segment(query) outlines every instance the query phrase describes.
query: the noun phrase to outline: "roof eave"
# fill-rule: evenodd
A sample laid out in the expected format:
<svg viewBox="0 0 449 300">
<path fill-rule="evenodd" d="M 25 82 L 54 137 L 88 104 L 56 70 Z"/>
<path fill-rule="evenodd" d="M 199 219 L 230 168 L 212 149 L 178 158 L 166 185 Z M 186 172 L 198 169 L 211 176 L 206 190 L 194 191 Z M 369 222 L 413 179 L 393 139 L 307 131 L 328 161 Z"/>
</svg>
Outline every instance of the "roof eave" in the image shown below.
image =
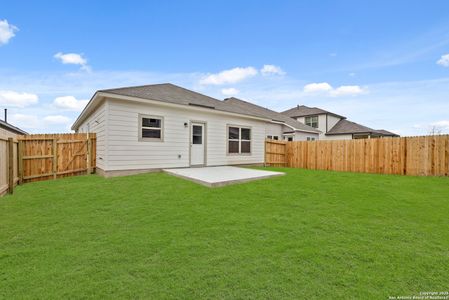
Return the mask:
<svg viewBox="0 0 449 300">
<path fill-rule="evenodd" d="M 362 132 L 358 132 L 350 131 L 352 132 L 347 132 L 331 133 L 326 133 L 326 135 L 336 135 L 353 134 L 374 134 L 381 135 L 378 133 L 370 131 Z"/>
<path fill-rule="evenodd" d="M 130 101 L 143 103 L 148 104 L 152 104 L 170 107 L 181 107 L 204 112 L 217 113 L 222 114 L 242 117 L 257 120 L 268 122 L 272 122 L 272 119 L 243 114 L 235 113 L 217 109 L 204 108 L 204 107 L 179 104 L 155 100 L 148 99 L 132 96 L 118 95 L 120 94 L 105 92 L 107 91 L 97 91 L 88 103 L 76 120 L 70 129 L 74 130 L 78 129 L 81 124 L 92 112 L 95 108 L 97 103 L 102 100 L 106 98 L 110 98 L 120 100 L 126 100 Z"/>
</svg>

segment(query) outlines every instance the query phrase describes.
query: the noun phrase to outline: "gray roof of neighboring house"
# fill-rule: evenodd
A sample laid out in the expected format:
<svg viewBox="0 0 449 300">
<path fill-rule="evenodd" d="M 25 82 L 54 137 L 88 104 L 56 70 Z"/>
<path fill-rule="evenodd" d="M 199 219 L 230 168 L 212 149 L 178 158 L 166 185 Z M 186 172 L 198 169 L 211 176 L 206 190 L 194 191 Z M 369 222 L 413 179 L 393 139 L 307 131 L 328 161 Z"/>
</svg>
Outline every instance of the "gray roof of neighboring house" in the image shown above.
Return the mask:
<svg viewBox="0 0 449 300">
<path fill-rule="evenodd" d="M 2 120 L 0 120 L 0 128 L 3 128 L 16 134 L 23 135 L 29 134 L 27 132 Z"/>
<path fill-rule="evenodd" d="M 344 119 L 342 119 L 333 127 L 325 134 L 328 135 L 351 134 L 356 133 L 366 133 L 375 134 L 383 136 L 398 136 L 398 135 L 388 131 L 384 130 L 379 130 L 373 129 L 357 123 Z"/>
<path fill-rule="evenodd" d="M 237 108 L 241 111 L 244 111 L 251 114 L 263 116 L 272 120 L 282 122 L 300 131 L 302 130 L 310 132 L 314 132 L 319 133 L 320 131 L 314 128 L 297 121 L 287 116 L 272 110 L 262 107 L 240 99 L 233 97 L 224 100 L 224 102 L 233 106 Z"/>
<path fill-rule="evenodd" d="M 283 112 L 281 113 L 291 117 L 299 117 L 315 115 L 324 114 L 330 114 L 340 118 L 345 119 L 346 117 L 327 111 L 316 107 L 310 107 L 303 105 L 299 105 L 295 107 L 290 109 Z"/>
<path fill-rule="evenodd" d="M 217 110 L 227 112 L 274 120 L 283 122 L 297 129 L 306 131 L 319 132 L 315 129 L 294 120 L 281 114 L 250 103 L 233 98 L 239 101 L 222 101 L 193 91 L 168 83 L 158 84 L 130 87 L 100 90 L 98 92 L 108 93 L 145 99 L 177 104 L 203 107 Z"/>
<path fill-rule="evenodd" d="M 401 136 L 397 134 L 383 129 L 380 130 L 375 130 L 379 133 L 380 133 L 385 136 L 391 136 L 396 137 Z"/>
</svg>

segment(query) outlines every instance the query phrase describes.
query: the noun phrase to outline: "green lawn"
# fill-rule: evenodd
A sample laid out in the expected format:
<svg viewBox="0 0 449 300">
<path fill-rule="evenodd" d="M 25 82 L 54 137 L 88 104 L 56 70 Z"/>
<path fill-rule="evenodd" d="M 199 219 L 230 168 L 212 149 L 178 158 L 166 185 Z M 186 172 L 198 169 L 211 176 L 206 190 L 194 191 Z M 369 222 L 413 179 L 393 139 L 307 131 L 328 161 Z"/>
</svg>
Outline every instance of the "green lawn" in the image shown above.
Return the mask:
<svg viewBox="0 0 449 300">
<path fill-rule="evenodd" d="M 415 295 L 422 291 L 449 291 L 449 178 L 404 177 L 272 168 L 286 172 L 287 176 L 213 189 L 161 173 L 106 179 L 93 175 L 26 184 L 17 188 L 14 195 L 0 198 L 0 299 L 24 298 L 58 299 L 65 298 L 224 298 L 235 299 L 326 298 L 385 299 L 389 296 Z"/>
</svg>

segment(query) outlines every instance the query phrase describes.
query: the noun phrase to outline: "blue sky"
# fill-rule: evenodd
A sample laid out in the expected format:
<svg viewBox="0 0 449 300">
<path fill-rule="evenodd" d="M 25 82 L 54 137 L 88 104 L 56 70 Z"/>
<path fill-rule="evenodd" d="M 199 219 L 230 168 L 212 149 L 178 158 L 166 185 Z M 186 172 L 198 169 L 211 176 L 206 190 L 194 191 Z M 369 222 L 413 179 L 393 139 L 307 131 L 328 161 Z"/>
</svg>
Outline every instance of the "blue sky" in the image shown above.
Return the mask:
<svg viewBox="0 0 449 300">
<path fill-rule="evenodd" d="M 390 129 L 404 135 L 426 134 L 433 125 L 449 134 L 449 1 L 372 1 L 369 5 L 363 1 L 173 1 L 148 2 L 103 1 L 49 2 L 43 1 L 28 3 L 16 1 L 2 4 L 0 14 L 0 108 L 8 108 L 11 122 L 30 132 L 56 132 L 67 131 L 88 99 L 97 89 L 165 82 L 171 82 L 222 99 L 232 95 L 278 111 L 302 104 L 328 109 L 370 127 Z"/>
</svg>

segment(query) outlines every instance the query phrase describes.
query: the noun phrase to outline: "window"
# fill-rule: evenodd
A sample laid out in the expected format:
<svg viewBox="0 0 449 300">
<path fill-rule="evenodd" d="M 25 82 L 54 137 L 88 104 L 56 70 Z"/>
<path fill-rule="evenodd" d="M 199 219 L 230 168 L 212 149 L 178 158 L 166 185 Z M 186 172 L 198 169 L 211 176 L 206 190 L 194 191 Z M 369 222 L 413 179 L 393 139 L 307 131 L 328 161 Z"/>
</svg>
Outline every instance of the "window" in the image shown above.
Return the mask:
<svg viewBox="0 0 449 300">
<path fill-rule="evenodd" d="M 277 136 L 273 136 L 274 141 L 275 140 L 279 140 L 279 137 Z"/>
<path fill-rule="evenodd" d="M 305 124 L 314 128 L 318 128 L 318 116 L 307 116 L 309 117 L 305 117 Z"/>
<path fill-rule="evenodd" d="M 162 141 L 163 137 L 163 118 L 161 117 L 151 116 L 139 115 L 139 140 L 160 141 Z"/>
<path fill-rule="evenodd" d="M 251 154 L 251 129 L 249 128 L 233 126 L 228 126 L 228 154 Z"/>
<path fill-rule="evenodd" d="M 267 135 L 267 139 L 273 139 L 273 136 L 271 135 Z"/>
<path fill-rule="evenodd" d="M 307 141 L 315 141 L 316 140 L 315 137 L 307 137 Z"/>
<path fill-rule="evenodd" d="M 288 141 L 293 141 L 293 137 L 288 137 Z"/>
<path fill-rule="evenodd" d="M 194 125 L 192 127 L 192 143 L 195 144 L 200 144 L 200 145 L 204 142 L 201 140 L 203 140 L 202 136 L 203 126 L 195 125 Z"/>
</svg>

